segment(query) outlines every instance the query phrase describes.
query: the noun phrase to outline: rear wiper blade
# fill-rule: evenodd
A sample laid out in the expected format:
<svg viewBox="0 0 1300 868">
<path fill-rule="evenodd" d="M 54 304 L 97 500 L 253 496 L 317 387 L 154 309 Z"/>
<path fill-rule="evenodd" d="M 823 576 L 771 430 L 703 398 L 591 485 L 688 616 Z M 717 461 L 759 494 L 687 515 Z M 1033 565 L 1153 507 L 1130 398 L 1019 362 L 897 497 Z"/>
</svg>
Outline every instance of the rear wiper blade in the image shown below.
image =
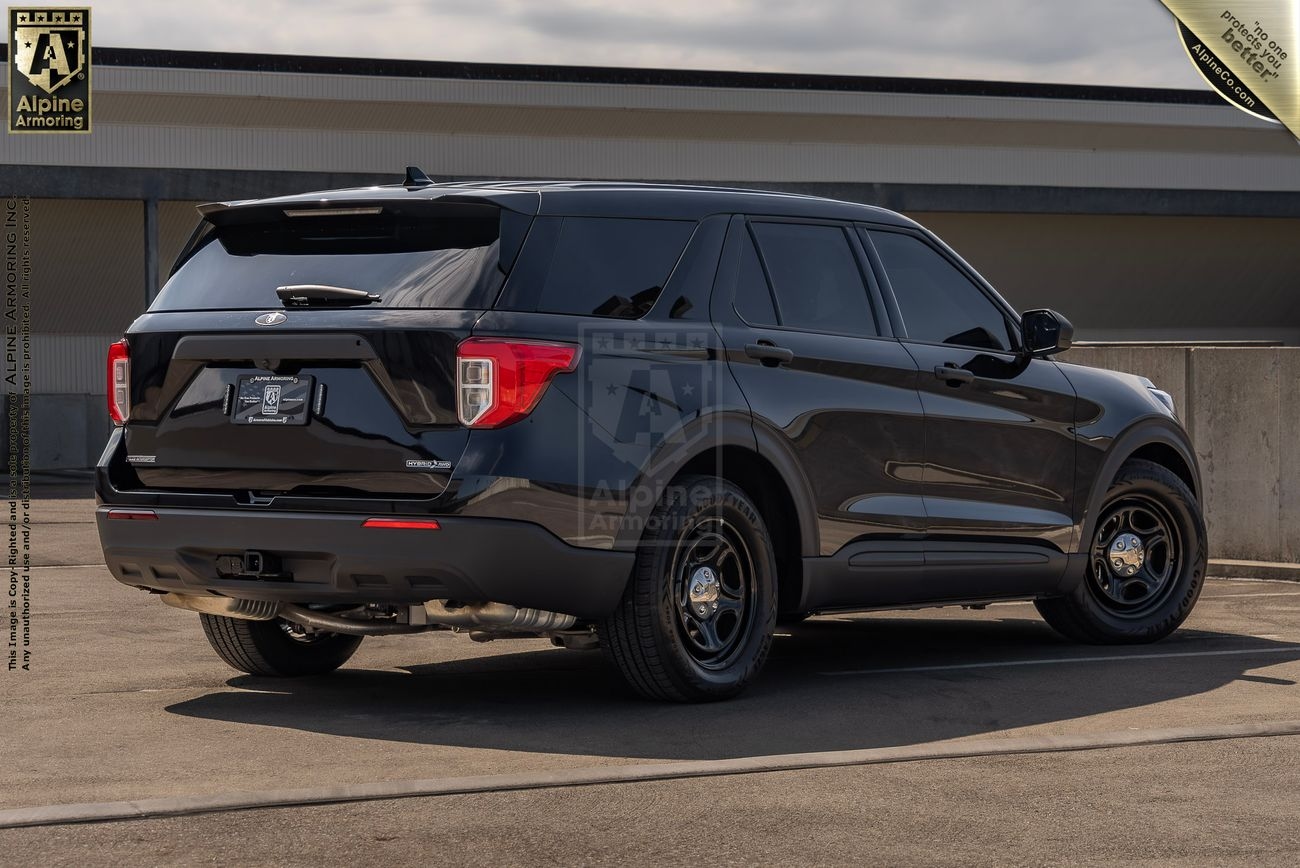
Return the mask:
<svg viewBox="0 0 1300 868">
<path fill-rule="evenodd" d="M 326 285 L 304 284 L 277 287 L 276 293 L 285 307 L 303 307 L 315 305 L 348 305 L 369 304 L 381 301 L 381 296 L 377 294 L 355 289 Z"/>
</svg>

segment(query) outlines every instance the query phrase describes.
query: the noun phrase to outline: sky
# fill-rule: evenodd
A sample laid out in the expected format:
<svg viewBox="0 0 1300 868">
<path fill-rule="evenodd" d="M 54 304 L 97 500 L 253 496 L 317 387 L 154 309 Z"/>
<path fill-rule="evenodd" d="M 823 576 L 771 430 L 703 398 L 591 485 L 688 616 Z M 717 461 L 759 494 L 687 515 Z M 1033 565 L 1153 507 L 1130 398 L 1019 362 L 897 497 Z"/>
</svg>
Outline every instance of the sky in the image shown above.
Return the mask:
<svg viewBox="0 0 1300 868">
<path fill-rule="evenodd" d="M 372 0 L 368 3 L 343 0 L 90 0 L 94 45 L 406 59 L 770 71 L 1172 87 L 1205 88 L 1178 42 L 1172 17 L 1157 0 L 663 0 Z"/>
</svg>

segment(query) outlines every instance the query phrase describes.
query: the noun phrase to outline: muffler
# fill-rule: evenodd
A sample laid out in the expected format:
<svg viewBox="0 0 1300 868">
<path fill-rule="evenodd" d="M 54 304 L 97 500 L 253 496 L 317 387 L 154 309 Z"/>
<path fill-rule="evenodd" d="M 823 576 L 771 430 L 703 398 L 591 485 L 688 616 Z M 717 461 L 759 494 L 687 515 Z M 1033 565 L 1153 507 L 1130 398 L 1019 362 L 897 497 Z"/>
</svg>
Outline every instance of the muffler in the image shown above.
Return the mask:
<svg viewBox="0 0 1300 868">
<path fill-rule="evenodd" d="M 255 621 L 264 621 L 273 620 L 278 616 L 281 604 L 274 601 L 257 601 L 215 596 L 205 596 L 171 593 L 165 593 L 160 597 L 164 603 L 175 608 L 212 615 Z"/>
<path fill-rule="evenodd" d="M 459 628 L 475 628 L 516 632 L 538 633 L 569 629 L 577 623 L 576 616 L 529 608 L 520 608 L 500 603 L 474 603 L 451 607 L 443 600 L 433 600 L 423 603 L 424 615 L 430 623 Z M 413 615 L 419 607 L 413 607 Z"/>
</svg>

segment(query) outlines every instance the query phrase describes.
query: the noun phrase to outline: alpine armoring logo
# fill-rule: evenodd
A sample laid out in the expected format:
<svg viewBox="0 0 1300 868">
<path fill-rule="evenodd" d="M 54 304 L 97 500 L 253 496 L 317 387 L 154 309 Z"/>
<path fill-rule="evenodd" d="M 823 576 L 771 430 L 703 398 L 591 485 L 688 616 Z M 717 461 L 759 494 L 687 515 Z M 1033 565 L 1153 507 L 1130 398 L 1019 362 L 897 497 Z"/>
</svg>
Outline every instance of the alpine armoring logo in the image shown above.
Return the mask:
<svg viewBox="0 0 1300 868">
<path fill-rule="evenodd" d="M 706 325 L 680 323 L 649 330 L 636 327 L 598 326 L 581 328 L 586 362 L 578 369 L 575 397 L 582 407 L 575 455 L 583 497 L 579 510 L 580 532 L 589 539 L 614 544 L 627 537 L 644 541 L 656 500 L 672 494 L 641 483 L 644 470 L 664 456 L 712 453 L 721 445 L 721 431 L 709 412 L 720 405 L 719 392 L 726 365 L 718 351 L 716 332 Z"/>
<path fill-rule="evenodd" d="M 8 17 L 9 81 L 9 133 L 90 133 L 90 8 L 10 8 Z"/>
</svg>

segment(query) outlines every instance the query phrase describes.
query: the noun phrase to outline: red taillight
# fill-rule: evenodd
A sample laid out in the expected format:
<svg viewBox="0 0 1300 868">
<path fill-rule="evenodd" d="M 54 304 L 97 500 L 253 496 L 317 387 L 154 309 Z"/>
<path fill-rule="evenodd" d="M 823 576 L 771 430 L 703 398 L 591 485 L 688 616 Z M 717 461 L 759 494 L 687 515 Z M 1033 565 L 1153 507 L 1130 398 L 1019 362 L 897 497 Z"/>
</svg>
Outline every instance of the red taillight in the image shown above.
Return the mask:
<svg viewBox="0 0 1300 868">
<path fill-rule="evenodd" d="M 415 529 L 437 530 L 441 527 L 436 520 L 416 520 L 371 518 L 363 521 L 363 528 Z"/>
<path fill-rule="evenodd" d="M 130 407 L 130 390 L 129 386 L 130 374 L 129 347 L 124 339 L 110 345 L 107 358 L 107 398 L 108 412 L 115 425 L 122 425 L 128 420 Z"/>
<path fill-rule="evenodd" d="M 492 338 L 468 338 L 459 345 L 457 353 L 457 380 L 458 414 L 463 425 L 476 428 L 493 428 L 510 424 L 528 415 L 534 409 L 554 374 L 575 370 L 579 355 L 579 347 L 571 344 Z"/>
<path fill-rule="evenodd" d="M 120 520 L 157 520 L 158 517 L 154 511 L 145 509 L 121 509 L 115 508 L 108 511 L 107 516 L 109 519 Z"/>
</svg>

